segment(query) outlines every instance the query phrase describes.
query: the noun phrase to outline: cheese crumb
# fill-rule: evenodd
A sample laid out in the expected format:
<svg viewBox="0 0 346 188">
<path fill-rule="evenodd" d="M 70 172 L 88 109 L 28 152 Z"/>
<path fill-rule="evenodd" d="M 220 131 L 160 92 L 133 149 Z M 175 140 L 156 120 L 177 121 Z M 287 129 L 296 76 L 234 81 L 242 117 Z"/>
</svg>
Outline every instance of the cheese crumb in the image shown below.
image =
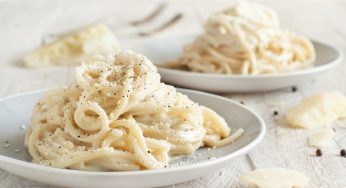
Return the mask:
<svg viewBox="0 0 346 188">
<path fill-rule="evenodd" d="M 262 168 L 264 169 L 260 169 L 249 172 L 241 176 L 240 179 L 241 184 L 246 187 L 271 188 L 283 188 L 302 187 L 307 186 L 309 182 L 309 178 L 302 173 L 297 171 L 283 168 Z"/>
<path fill-rule="evenodd" d="M 332 128 L 325 128 L 314 134 L 309 137 L 309 144 L 310 146 L 321 147 L 325 147 L 331 145 L 333 142 L 333 138 L 335 134 L 335 133 Z"/>
<path fill-rule="evenodd" d="M 293 127 L 309 128 L 322 127 L 328 126 L 334 121 L 340 118 L 346 118 L 346 97 L 342 93 L 337 91 L 332 91 L 334 92 L 329 92 L 311 96 L 306 98 L 298 105 L 289 110 L 287 114 L 286 119 L 289 125 Z"/>
</svg>

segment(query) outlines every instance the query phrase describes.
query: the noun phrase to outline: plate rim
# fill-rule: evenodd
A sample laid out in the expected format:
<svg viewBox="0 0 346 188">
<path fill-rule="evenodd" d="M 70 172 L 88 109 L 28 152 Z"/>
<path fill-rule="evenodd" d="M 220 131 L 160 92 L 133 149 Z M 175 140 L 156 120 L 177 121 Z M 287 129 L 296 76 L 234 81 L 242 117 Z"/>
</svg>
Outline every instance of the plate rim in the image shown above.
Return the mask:
<svg viewBox="0 0 346 188">
<path fill-rule="evenodd" d="M 212 166 L 229 161 L 236 157 L 240 156 L 247 153 L 262 141 L 265 135 L 266 131 L 266 125 L 264 121 L 258 113 L 246 106 L 242 105 L 237 102 L 227 98 L 205 92 L 188 89 L 176 88 L 179 92 L 184 91 L 201 95 L 205 95 L 227 101 L 246 110 L 254 116 L 258 120 L 260 127 L 260 131 L 258 135 L 248 144 L 244 146 L 233 152 L 219 158 L 212 160 L 204 161 L 200 163 L 196 163 L 183 166 L 166 168 L 162 169 L 145 170 L 133 171 L 121 171 L 105 172 L 85 171 L 66 169 L 55 168 L 37 164 L 26 161 L 15 159 L 10 157 L 4 156 L 0 154 L 0 162 L 3 161 L 9 163 L 14 163 L 14 164 L 41 171 L 45 171 L 51 173 L 63 173 L 67 175 L 100 176 L 122 177 L 127 176 L 141 176 L 145 175 L 166 174 L 191 170 L 197 170 L 201 168 L 205 168 L 209 166 Z M 46 88 L 41 90 L 37 90 L 15 94 L 0 98 L 0 102 L 2 102 L 14 98 L 26 95 L 31 95 L 43 93 L 48 91 Z"/>
</svg>

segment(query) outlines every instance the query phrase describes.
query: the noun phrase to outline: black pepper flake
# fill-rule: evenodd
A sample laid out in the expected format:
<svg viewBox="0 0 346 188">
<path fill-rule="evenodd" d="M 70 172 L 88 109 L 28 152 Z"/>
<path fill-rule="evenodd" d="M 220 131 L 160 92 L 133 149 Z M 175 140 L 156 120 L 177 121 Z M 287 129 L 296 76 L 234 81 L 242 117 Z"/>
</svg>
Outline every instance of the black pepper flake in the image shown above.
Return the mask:
<svg viewBox="0 0 346 188">
<path fill-rule="evenodd" d="M 10 141 L 5 141 L 6 144 L 10 143 L 8 142 Z"/>
<path fill-rule="evenodd" d="M 61 146 L 59 146 L 59 149 L 61 149 Z"/>
<path fill-rule="evenodd" d="M 239 101 L 241 102 L 239 103 L 244 105 L 244 102 L 243 101 Z"/>
<path fill-rule="evenodd" d="M 346 156 L 346 152 L 345 149 L 342 149 L 340 152 L 340 156 L 345 157 Z"/>
<path fill-rule="evenodd" d="M 291 90 L 292 92 L 296 92 L 297 91 L 297 87 L 295 86 L 293 86 Z"/>
<path fill-rule="evenodd" d="M 148 149 L 147 153 L 151 153 Z"/>
<path fill-rule="evenodd" d="M 80 135 L 76 136 L 79 138 L 80 138 Z"/>
<path fill-rule="evenodd" d="M 319 149 L 317 149 L 316 152 L 316 156 L 322 156 L 322 151 Z"/>
<path fill-rule="evenodd" d="M 275 110 L 273 113 L 274 116 L 277 116 L 279 114 L 278 111 Z"/>
<path fill-rule="evenodd" d="M 164 165 L 164 168 L 167 168 L 167 165 Z"/>
</svg>

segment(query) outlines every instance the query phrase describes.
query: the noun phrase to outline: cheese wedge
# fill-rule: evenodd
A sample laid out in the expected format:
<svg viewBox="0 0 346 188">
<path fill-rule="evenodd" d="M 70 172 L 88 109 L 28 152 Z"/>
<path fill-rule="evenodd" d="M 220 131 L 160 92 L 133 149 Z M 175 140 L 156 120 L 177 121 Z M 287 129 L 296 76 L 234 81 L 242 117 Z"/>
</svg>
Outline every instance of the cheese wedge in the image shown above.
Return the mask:
<svg viewBox="0 0 346 188">
<path fill-rule="evenodd" d="M 346 97 L 342 93 L 337 91 L 332 91 L 334 92 L 329 92 L 321 94 L 311 96 L 306 98 L 298 105 L 289 110 L 286 116 L 286 119 L 289 125 L 293 127 L 311 128 L 328 126 L 334 121 L 340 118 L 346 118 Z"/>
<path fill-rule="evenodd" d="M 263 168 L 265 169 L 260 169 L 249 172 L 245 174 L 240 177 L 240 182 L 243 186 L 247 187 L 266 188 L 293 188 L 303 187 L 307 186 L 309 182 L 309 178 L 302 173 L 297 171 L 288 169 L 280 168 Z"/>
<path fill-rule="evenodd" d="M 26 67 L 40 67 L 56 65 L 77 65 L 81 63 L 87 56 L 98 55 L 103 55 L 114 54 L 120 50 L 120 46 L 116 38 L 106 25 L 96 25 L 91 27 L 86 28 L 75 33 L 72 33 L 62 37 L 56 41 L 41 47 L 24 57 L 24 62 Z"/>
</svg>

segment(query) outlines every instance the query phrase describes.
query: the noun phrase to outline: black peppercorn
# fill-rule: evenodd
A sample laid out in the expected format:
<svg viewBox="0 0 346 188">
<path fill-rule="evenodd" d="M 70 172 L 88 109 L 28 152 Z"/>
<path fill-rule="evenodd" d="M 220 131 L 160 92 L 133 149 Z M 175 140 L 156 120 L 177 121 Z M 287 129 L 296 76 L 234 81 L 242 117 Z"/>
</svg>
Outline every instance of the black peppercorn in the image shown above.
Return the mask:
<svg viewBox="0 0 346 188">
<path fill-rule="evenodd" d="M 316 156 L 322 156 L 322 151 L 319 149 L 317 149 L 316 152 Z"/>
<path fill-rule="evenodd" d="M 292 87 L 291 91 L 294 92 L 298 91 L 297 90 L 297 87 L 293 86 L 295 87 Z"/>
</svg>

